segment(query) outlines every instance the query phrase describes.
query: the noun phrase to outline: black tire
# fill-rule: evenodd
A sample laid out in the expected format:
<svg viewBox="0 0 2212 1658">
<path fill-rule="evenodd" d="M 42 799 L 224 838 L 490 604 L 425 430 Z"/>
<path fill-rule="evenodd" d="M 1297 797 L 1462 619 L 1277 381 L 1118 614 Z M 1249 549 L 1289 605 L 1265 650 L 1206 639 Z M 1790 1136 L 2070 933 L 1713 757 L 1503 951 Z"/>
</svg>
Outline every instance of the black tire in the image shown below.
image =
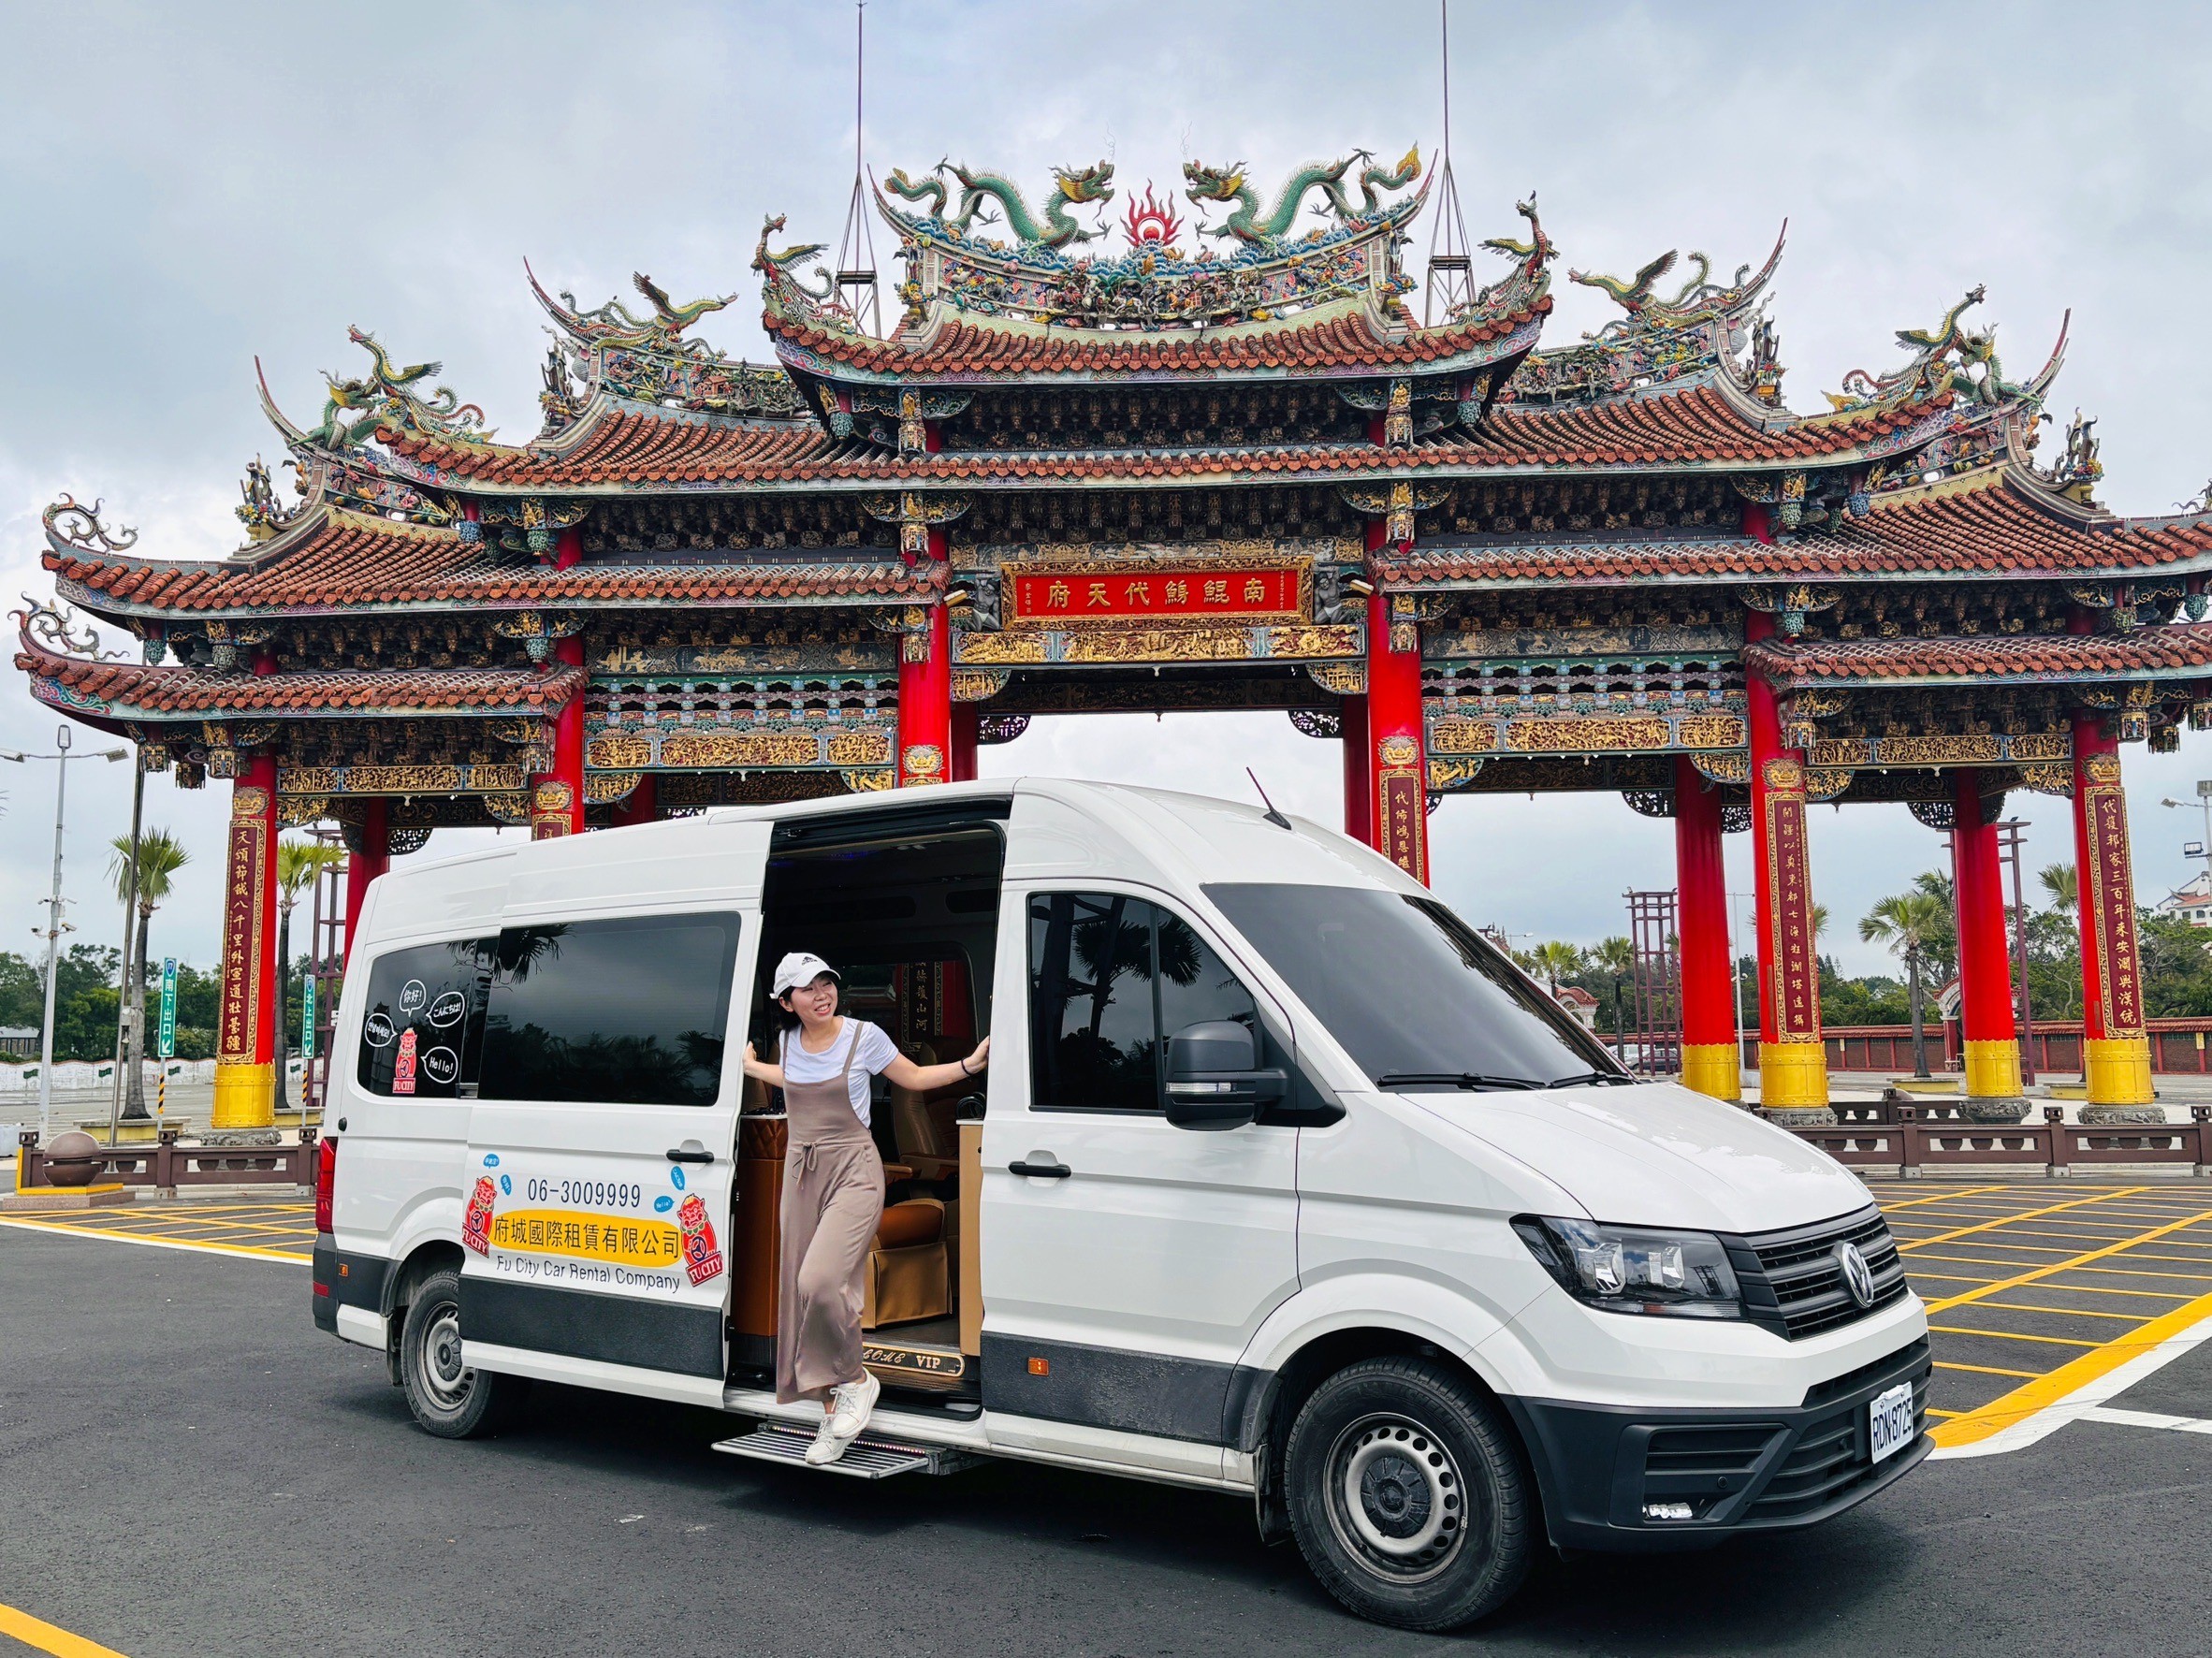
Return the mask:
<svg viewBox="0 0 2212 1658">
<path fill-rule="evenodd" d="M 416 1286 L 402 1324 L 400 1344 L 401 1380 L 408 1405 L 419 1427 L 436 1436 L 458 1439 L 492 1434 L 512 1418 L 528 1389 L 528 1379 L 460 1367 L 459 1302 L 460 1273 L 454 1268 L 435 1271 Z"/>
<path fill-rule="evenodd" d="M 1285 1492 L 1293 1533 L 1310 1571 L 1348 1609 L 1377 1622 L 1416 1631 L 1450 1630 L 1492 1612 L 1517 1592 L 1531 1563 L 1534 1507 L 1517 1443 L 1492 1404 L 1446 1366 L 1429 1359 L 1394 1357 L 1361 1361 L 1330 1377 L 1305 1401 L 1294 1420 L 1285 1455 Z"/>
</svg>

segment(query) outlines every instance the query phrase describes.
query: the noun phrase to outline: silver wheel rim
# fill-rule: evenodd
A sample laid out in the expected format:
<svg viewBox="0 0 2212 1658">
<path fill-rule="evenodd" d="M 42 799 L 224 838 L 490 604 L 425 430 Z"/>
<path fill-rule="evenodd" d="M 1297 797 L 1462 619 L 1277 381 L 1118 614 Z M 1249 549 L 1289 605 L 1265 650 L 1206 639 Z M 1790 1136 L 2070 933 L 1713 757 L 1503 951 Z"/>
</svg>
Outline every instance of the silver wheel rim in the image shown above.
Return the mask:
<svg viewBox="0 0 2212 1658">
<path fill-rule="evenodd" d="M 473 1380 L 473 1371 L 464 1367 L 461 1360 L 461 1341 L 458 1307 L 449 1303 L 439 1307 L 427 1326 L 423 1337 L 419 1373 L 433 1403 L 443 1412 L 455 1412 L 465 1403 Z"/>
<path fill-rule="evenodd" d="M 1403 1586 L 1425 1581 L 1447 1569 L 1463 1547 L 1468 1528 L 1467 1491 L 1454 1457 L 1435 1435 L 1417 1421 L 1391 1413 L 1360 1418 L 1339 1433 L 1329 1453 L 1326 1478 L 1329 1515 L 1340 1544 L 1370 1571 Z"/>
</svg>

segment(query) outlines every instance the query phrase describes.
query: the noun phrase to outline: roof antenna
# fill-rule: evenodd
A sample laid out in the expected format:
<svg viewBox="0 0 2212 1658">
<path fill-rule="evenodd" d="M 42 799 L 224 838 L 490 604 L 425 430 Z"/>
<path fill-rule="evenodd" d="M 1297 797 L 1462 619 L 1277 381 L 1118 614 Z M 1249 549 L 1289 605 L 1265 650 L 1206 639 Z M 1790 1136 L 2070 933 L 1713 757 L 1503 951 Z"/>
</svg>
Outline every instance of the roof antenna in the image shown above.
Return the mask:
<svg viewBox="0 0 2212 1658">
<path fill-rule="evenodd" d="M 1443 91 L 1443 148 L 1436 190 L 1437 203 L 1428 263 L 1422 322 L 1424 327 L 1436 327 L 1473 306 L 1476 298 L 1470 247 L 1452 166 L 1449 86 L 1448 0 L 1439 0 Z"/>
<path fill-rule="evenodd" d="M 855 114 L 855 173 L 845 226 L 840 240 L 834 280 L 836 298 L 842 303 L 862 331 L 871 337 L 881 337 L 878 273 L 865 192 L 864 133 L 865 0 L 856 0 Z"/>
<path fill-rule="evenodd" d="M 1263 815 L 1266 820 L 1288 831 L 1295 832 L 1293 823 L 1275 807 L 1252 769 L 1247 767 L 1247 775 L 1267 808 Z"/>
</svg>

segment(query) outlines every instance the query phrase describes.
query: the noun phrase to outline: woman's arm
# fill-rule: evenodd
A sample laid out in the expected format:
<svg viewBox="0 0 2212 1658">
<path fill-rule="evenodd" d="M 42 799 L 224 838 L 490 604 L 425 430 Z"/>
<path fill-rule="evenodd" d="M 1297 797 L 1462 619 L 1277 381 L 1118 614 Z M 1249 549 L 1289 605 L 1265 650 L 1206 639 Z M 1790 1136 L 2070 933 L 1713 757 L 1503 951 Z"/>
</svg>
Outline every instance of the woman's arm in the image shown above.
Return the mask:
<svg viewBox="0 0 2212 1658">
<path fill-rule="evenodd" d="M 763 1081 L 772 1087 L 782 1088 L 786 1085 L 780 1065 L 757 1059 L 752 1043 L 747 1043 L 743 1062 L 744 1074 L 749 1078 Z"/>
<path fill-rule="evenodd" d="M 930 1092 L 960 1081 L 978 1077 L 988 1065 L 989 1038 L 985 1038 L 966 1059 L 929 1066 L 920 1066 L 902 1054 L 885 1067 L 883 1073 L 893 1084 L 917 1092 Z"/>
</svg>

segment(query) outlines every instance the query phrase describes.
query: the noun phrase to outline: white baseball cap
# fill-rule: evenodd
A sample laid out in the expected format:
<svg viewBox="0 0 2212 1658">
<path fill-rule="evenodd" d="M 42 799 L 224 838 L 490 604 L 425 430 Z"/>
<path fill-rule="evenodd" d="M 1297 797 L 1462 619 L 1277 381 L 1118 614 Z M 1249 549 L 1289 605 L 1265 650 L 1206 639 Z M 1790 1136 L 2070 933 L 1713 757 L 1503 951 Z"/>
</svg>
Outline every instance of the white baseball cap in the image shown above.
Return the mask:
<svg viewBox="0 0 2212 1658">
<path fill-rule="evenodd" d="M 791 990 L 809 984 L 818 977 L 826 975 L 835 980 L 841 977 L 822 957 L 809 953 L 790 953 L 779 961 L 774 972 L 771 995 L 779 997 Z"/>
</svg>

